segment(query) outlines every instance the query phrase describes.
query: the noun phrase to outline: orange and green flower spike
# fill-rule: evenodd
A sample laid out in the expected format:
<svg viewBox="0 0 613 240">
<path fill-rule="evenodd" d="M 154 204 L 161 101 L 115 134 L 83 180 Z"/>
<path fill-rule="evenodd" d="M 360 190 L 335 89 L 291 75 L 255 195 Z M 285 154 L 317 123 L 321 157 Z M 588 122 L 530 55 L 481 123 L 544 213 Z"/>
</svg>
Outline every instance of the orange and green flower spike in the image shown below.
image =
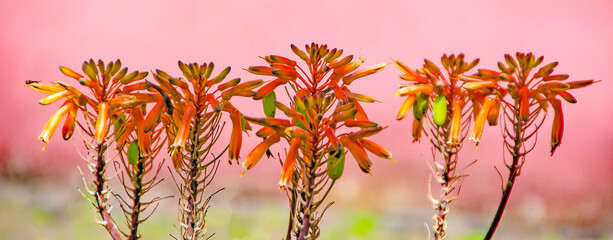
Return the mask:
<svg viewBox="0 0 613 240">
<path fill-rule="evenodd" d="M 411 108 L 413 109 L 412 137 L 414 142 L 418 141 L 425 135 L 436 150 L 443 156 L 442 160 L 433 160 L 436 166 L 433 170 L 433 174 L 441 185 L 442 193 L 437 199 L 433 199 L 437 213 L 435 217 L 434 232 L 435 239 L 441 239 L 445 237 L 446 216 L 449 204 L 454 198 L 454 188 L 461 176 L 455 172 L 458 160 L 457 155 L 468 132 L 472 117 L 478 111 L 479 105 L 473 104 L 481 102 L 477 99 L 484 92 L 490 92 L 497 86 L 495 81 L 486 81 L 482 78 L 465 74 L 478 64 L 479 58 L 467 63 L 463 54 L 455 55 L 445 55 L 441 57 L 442 68 L 432 61 L 425 59 L 423 66 L 417 69 L 412 69 L 398 60 L 393 61 L 403 74 L 399 77 L 409 83 L 402 83 L 394 96 L 399 96 L 405 98 L 396 115 L 396 120 L 401 120 L 407 117 Z M 485 122 L 487 114 L 482 118 Z M 465 104 L 470 102 L 474 105 Z M 480 127 L 476 123 L 475 127 Z"/>
<path fill-rule="evenodd" d="M 495 216 L 485 237 L 487 239 L 491 239 L 496 230 L 517 177 L 525 163 L 527 156 L 534 148 L 525 146 L 535 144 L 536 139 L 537 133 L 548 115 L 547 109 L 550 104 L 554 110 L 551 137 L 551 152 L 552 156 L 561 143 L 564 127 L 561 98 L 570 103 L 576 103 L 577 99 L 569 93 L 572 89 L 588 86 L 596 82 L 592 80 L 566 81 L 570 76 L 563 74 L 552 74 L 559 62 L 553 62 L 541 66 L 544 56 L 537 57 L 531 53 L 523 53 L 519 52 L 514 55 L 504 54 L 505 61 L 497 63 L 500 72 L 492 70 L 480 69 L 478 74 L 473 77 L 476 81 L 487 82 L 495 82 L 497 86 L 492 88 L 497 90 L 488 93 L 497 100 L 493 105 L 486 100 L 483 107 L 493 106 L 488 114 L 487 119 L 490 125 L 495 125 L 498 115 L 503 118 L 504 145 L 513 159 L 505 163 L 509 171 L 507 183 L 503 190 L 503 196 Z M 482 116 L 480 113 L 476 125 L 481 123 Z M 471 137 L 477 139 L 481 134 L 477 133 Z M 501 109 L 503 114 L 498 113 Z"/>
<path fill-rule="evenodd" d="M 79 131 L 90 157 L 85 160 L 89 162 L 93 178 L 91 183 L 96 187 L 90 192 L 93 196 L 93 204 L 100 216 L 100 221 L 114 239 L 121 239 L 121 234 L 110 214 L 111 207 L 108 202 L 109 191 L 105 171 L 108 161 L 106 152 L 115 140 L 115 146 L 123 158 L 123 148 L 128 141 L 135 147 L 137 135 L 142 139 L 137 144 L 148 151 L 139 151 L 137 159 L 148 159 L 151 155 L 152 132 L 146 133 L 142 130 L 146 123 L 141 119 L 135 127 L 133 118 L 126 119 L 129 113 L 141 112 L 147 103 L 160 101 L 164 93 L 156 91 L 152 93 L 141 93 L 145 90 L 150 90 L 151 85 L 143 80 L 149 73 L 136 71 L 129 73 L 126 67 L 122 69 L 120 60 L 106 63 L 100 60 L 96 62 L 91 59 L 82 63 L 83 75 L 65 66 L 59 66 L 60 72 L 78 82 L 80 86 L 75 87 L 70 84 L 58 81 L 49 84 L 32 81 L 26 81 L 26 85 L 37 91 L 48 94 L 38 102 L 43 105 L 50 105 L 61 100 L 65 101 L 61 107 L 54 113 L 45 126 L 39 137 L 44 143 L 44 149 L 62 118 L 66 117 L 62 129 L 62 136 L 64 140 L 70 139 L 75 131 Z M 126 235 L 130 240 L 138 235 L 137 227 L 139 220 L 137 212 L 142 211 L 145 207 L 128 206 L 124 201 L 121 208 L 125 212 L 132 212 L 129 216 L 134 217 L 128 227 L 133 231 Z M 139 185 L 138 191 L 129 193 L 139 197 L 147 191 L 155 181 L 155 175 L 149 183 L 135 182 L 137 178 L 129 178 L 128 182 Z M 151 117 L 149 128 L 156 125 L 156 117 Z M 135 169 L 125 164 L 123 170 L 128 171 Z M 157 151 L 162 148 L 159 140 L 156 145 Z M 156 131 L 155 136 L 159 136 L 160 131 Z"/>
<path fill-rule="evenodd" d="M 270 81 L 255 90 L 254 100 L 262 100 L 266 118 L 243 116 L 250 123 L 264 126 L 256 135 L 268 139 L 271 134 L 276 134 L 290 144 L 283 166 L 279 183 L 284 190 L 293 191 L 304 200 L 296 201 L 292 207 L 298 211 L 309 212 L 308 216 L 303 215 L 299 221 L 302 226 L 289 227 L 299 239 L 306 237 L 311 230 L 310 225 L 316 223 L 313 214 L 319 205 L 315 203 L 314 187 L 308 185 L 332 186 L 326 179 L 338 180 L 341 176 L 344 165 L 344 154 L 346 147 L 351 152 L 363 171 L 370 172 L 370 163 L 365 147 L 360 146 L 360 139 L 364 139 L 371 153 L 384 158 L 391 158 L 391 153 L 375 143 L 363 138 L 375 134 L 383 129 L 377 123 L 370 120 L 360 104 L 377 102 L 375 98 L 352 91 L 348 87 L 363 79 L 384 69 L 388 64 L 380 63 L 370 67 L 359 69 L 366 59 L 343 55 L 343 49 L 329 49 L 326 45 L 308 44 L 303 50 L 291 44 L 291 49 L 299 57 L 295 59 L 274 55 L 270 55 L 262 57 L 269 65 L 248 67 L 247 71 L 256 75 L 270 77 Z M 279 101 L 276 97 L 279 88 L 283 88 L 288 94 L 289 103 Z M 361 128 L 351 134 L 344 133 L 345 128 Z M 257 145 L 258 153 L 266 149 Z M 327 176 L 315 173 L 327 171 Z M 327 161 L 334 161 L 334 164 L 327 164 Z M 275 112 L 272 106 L 280 110 Z M 281 112 L 284 116 L 278 116 Z"/>
<path fill-rule="evenodd" d="M 180 213 L 181 238 L 190 239 L 196 236 L 201 236 L 206 232 L 205 223 L 197 209 L 206 209 L 208 202 L 203 199 L 202 193 L 208 184 L 199 184 L 206 180 L 210 181 L 214 176 L 215 170 L 219 165 L 218 159 L 225 157 L 226 150 L 230 165 L 234 160 L 238 163 L 240 158 L 243 135 L 243 131 L 250 131 L 250 126 L 244 118 L 241 112 L 232 105 L 231 101 L 236 97 L 252 97 L 258 93 L 253 90 L 264 84 L 264 80 L 243 81 L 239 78 L 225 80 L 232 69 L 228 66 L 215 74 L 215 63 L 184 63 L 180 61 L 177 63 L 182 76 L 173 76 L 161 70 L 156 70 L 153 76 L 162 91 L 168 93 L 168 102 L 175 110 L 160 115 L 166 124 L 165 128 L 169 143 L 169 149 L 175 168 L 182 180 L 180 190 L 182 204 L 192 205 L 182 209 Z M 212 152 L 219 139 L 226 133 L 230 136 L 226 149 L 221 153 Z M 250 164 L 255 164 L 267 149 L 255 151 L 249 154 L 248 159 L 243 166 L 250 169 Z M 269 135 L 268 142 L 274 141 L 274 136 Z M 227 126 L 224 122 L 225 115 L 229 121 Z M 272 70 L 267 72 L 272 75 Z"/>
</svg>

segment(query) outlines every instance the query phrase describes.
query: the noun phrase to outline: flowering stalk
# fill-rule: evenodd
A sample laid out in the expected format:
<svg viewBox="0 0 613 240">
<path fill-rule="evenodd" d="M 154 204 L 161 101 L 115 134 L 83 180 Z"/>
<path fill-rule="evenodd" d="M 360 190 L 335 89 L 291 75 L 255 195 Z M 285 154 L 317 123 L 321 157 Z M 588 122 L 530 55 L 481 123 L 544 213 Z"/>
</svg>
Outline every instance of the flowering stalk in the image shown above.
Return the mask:
<svg viewBox="0 0 613 240">
<path fill-rule="evenodd" d="M 92 195 L 94 199 L 90 200 L 102 219 L 98 222 L 105 227 L 113 239 L 122 239 L 120 231 L 111 216 L 108 201 L 108 196 L 111 192 L 107 185 L 108 177 L 104 174 L 109 160 L 105 158 L 107 149 L 112 143 L 110 139 L 114 133 L 110 131 L 110 125 L 115 123 L 122 114 L 128 109 L 138 107 L 150 102 L 155 102 L 162 98 L 160 94 L 143 93 L 133 94 L 124 91 L 128 84 L 148 86 L 144 81 L 140 83 L 133 83 L 145 78 L 148 74 L 136 71 L 129 73 L 127 68 L 122 69 L 120 60 L 106 64 L 100 60 L 96 63 L 92 59 L 83 63 L 82 68 L 86 77 L 66 67 L 60 66 L 60 70 L 63 74 L 76 80 L 83 86 L 89 89 L 90 95 L 84 94 L 76 88 L 68 84 L 59 81 L 48 84 L 28 80 L 25 84 L 35 90 L 48 94 L 38 102 L 43 105 L 51 104 L 61 99 L 66 99 L 60 109 L 54 113 L 45 126 L 39 138 L 43 141 L 46 147 L 62 118 L 66 117 L 62 131 L 63 137 L 66 141 L 71 137 L 78 123 L 82 133 L 82 137 L 90 157 L 84 160 L 88 162 L 88 167 L 93 176 L 93 191 L 86 185 L 87 192 Z M 77 121 L 77 112 L 82 112 L 85 120 Z"/>
<path fill-rule="evenodd" d="M 460 54 L 457 56 L 444 54 L 441 59 L 445 74 L 432 62 L 426 59 L 422 68 L 414 70 L 399 61 L 394 61 L 403 73 L 399 78 L 411 82 L 407 84 L 401 84 L 396 96 L 406 97 L 397 114 L 397 120 L 401 120 L 409 115 L 409 110 L 413 107 L 413 142 L 421 140 L 422 132 L 429 138 L 434 150 L 442 155 L 442 160 L 437 160 L 433 150 L 433 174 L 440 185 L 440 193 L 437 198 L 430 196 L 436 213 L 433 226 L 435 239 L 444 239 L 446 235 L 446 216 L 449 211 L 449 205 L 456 197 L 461 178 L 466 175 L 461 175 L 456 171 L 458 160 L 457 154 L 461 149 L 473 116 L 471 109 L 479 108 L 479 101 L 480 91 L 468 91 L 462 87 L 466 84 L 458 77 L 478 64 L 479 58 L 469 63 L 464 61 L 464 55 Z M 470 107 L 466 106 L 468 102 L 472 103 Z M 424 121 L 428 128 L 423 127 Z"/>
<path fill-rule="evenodd" d="M 214 63 L 200 64 L 194 63 L 186 64 L 179 62 L 179 68 L 185 78 L 173 77 L 161 70 L 157 70 L 154 76 L 164 92 L 168 92 L 175 111 L 162 114 L 162 120 L 166 126 L 166 133 L 170 144 L 169 149 L 173 163 L 174 169 L 180 177 L 181 182 L 178 187 L 181 197 L 179 203 L 180 214 L 179 218 L 181 239 L 203 239 L 206 234 L 205 219 L 209 201 L 216 192 L 206 198 L 203 195 L 206 188 L 212 181 L 220 164 L 219 159 L 223 153 L 215 155 L 211 152 L 213 147 L 221 135 L 224 124 L 221 120 L 222 112 L 229 113 L 232 124 L 232 133 L 230 143 L 224 152 L 229 149 L 230 161 L 238 159 L 241 143 L 241 132 L 249 126 L 241 124 L 243 115 L 228 101 L 234 96 L 255 96 L 253 89 L 260 85 L 262 81 L 251 81 L 240 84 L 240 79 L 235 79 L 222 83 L 230 71 L 230 67 L 225 68 L 215 77 L 211 77 L 214 70 Z"/>
<path fill-rule="evenodd" d="M 244 117 L 251 123 L 263 126 L 255 135 L 264 138 L 263 142 L 254 148 L 242 164 L 246 171 L 250 169 L 260 160 L 270 147 L 283 139 L 290 144 L 282 168 L 279 184 L 282 189 L 286 190 L 291 206 L 287 238 L 293 236 L 297 239 L 316 239 L 319 235 L 318 224 L 329 203 L 320 214 L 316 213 L 337 179 L 341 177 L 344 167 L 345 154 L 348 149 L 363 172 L 370 173 L 371 162 L 366 152 L 369 151 L 378 156 L 391 159 L 391 153 L 367 138 L 381 131 L 384 128 L 370 121 L 359 102 L 375 102 L 376 100 L 368 96 L 351 92 L 347 87 L 356 80 L 375 73 L 384 68 L 388 64 L 384 63 L 360 70 L 355 70 L 364 62 L 364 58 L 354 60 L 352 56 L 342 57 L 343 49 L 328 49 L 326 45 L 312 44 L 305 46 L 306 52 L 291 44 L 292 51 L 307 65 L 305 69 L 292 59 L 274 55 L 269 55 L 262 58 L 270 65 L 249 67 L 247 70 L 253 74 L 273 77 L 275 78 L 258 89 L 254 97 L 257 100 L 262 99 L 266 118 Z M 284 85 L 290 101 L 288 105 L 276 100 L 275 89 Z M 275 117 L 277 108 L 288 118 Z"/>
<path fill-rule="evenodd" d="M 507 179 L 497 211 L 484 239 L 492 238 L 500 221 L 505 209 L 516 179 L 520 174 L 528 153 L 532 151 L 536 144 L 536 136 L 546 117 L 550 104 L 554 112 L 554 118 L 552 127 L 551 150 L 552 156 L 561 141 L 563 128 L 563 117 L 560 98 L 572 103 L 576 103 L 576 99 L 567 91 L 591 85 L 594 81 L 588 80 L 564 82 L 569 76 L 565 74 L 552 74 L 558 63 L 553 62 L 541 67 L 531 74 L 543 61 L 543 56 L 537 58 L 531 53 L 526 54 L 518 52 L 515 57 L 505 54 L 505 63 L 499 62 L 498 65 L 500 72 L 491 70 L 482 69 L 474 76 L 462 76 L 474 82 L 475 86 L 496 84 L 500 92 L 509 92 L 510 99 L 505 99 L 506 94 L 498 94 L 496 101 L 501 103 L 503 107 L 503 121 L 504 145 L 513 160 L 509 163 L 505 162 L 509 172 Z M 477 121 L 484 121 L 482 118 Z"/>
<path fill-rule="evenodd" d="M 148 201 L 143 201 L 143 196 L 156 185 L 162 181 L 157 179 L 163 161 L 156 165 L 153 164 L 153 160 L 162 149 L 166 138 L 160 136 L 164 130 L 161 126 L 160 116 L 163 109 L 167 108 L 161 99 L 149 112 L 145 118 L 143 108 L 137 108 L 131 109 L 128 114 L 121 115 L 115 123 L 114 130 L 116 143 L 124 173 L 118 177 L 127 193 L 128 199 L 126 199 L 120 195 L 114 194 L 119 201 L 128 223 L 128 229 L 127 240 L 140 239 L 139 229 L 140 223 L 149 218 L 153 212 L 145 217 L 140 216 L 149 206 L 164 198 L 156 197 Z M 165 98 L 167 98 L 166 94 L 162 92 Z"/>
</svg>

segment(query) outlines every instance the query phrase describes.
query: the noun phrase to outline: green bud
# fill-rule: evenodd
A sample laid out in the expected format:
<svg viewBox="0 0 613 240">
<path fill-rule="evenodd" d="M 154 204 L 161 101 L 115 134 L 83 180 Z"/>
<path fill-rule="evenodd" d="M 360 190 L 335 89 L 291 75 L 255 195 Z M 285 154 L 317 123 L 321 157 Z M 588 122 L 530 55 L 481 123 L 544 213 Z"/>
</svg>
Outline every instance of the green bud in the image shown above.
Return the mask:
<svg viewBox="0 0 613 240">
<path fill-rule="evenodd" d="M 440 127 L 441 126 L 445 123 L 446 119 L 447 109 L 447 101 L 445 97 L 446 96 L 438 95 L 434 100 L 432 108 L 433 110 L 433 121 L 436 125 Z"/>
</svg>

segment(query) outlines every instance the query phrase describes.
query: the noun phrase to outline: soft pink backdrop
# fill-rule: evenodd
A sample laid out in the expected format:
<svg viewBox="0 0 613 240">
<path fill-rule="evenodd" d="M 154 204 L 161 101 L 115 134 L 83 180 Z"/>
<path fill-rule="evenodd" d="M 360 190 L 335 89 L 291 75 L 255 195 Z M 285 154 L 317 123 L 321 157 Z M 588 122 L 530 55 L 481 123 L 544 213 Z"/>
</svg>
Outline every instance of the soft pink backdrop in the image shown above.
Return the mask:
<svg viewBox="0 0 613 240">
<path fill-rule="evenodd" d="M 607 1 L 380 1 L 59 1 L 1 1 L 0 6 L 0 99 L 2 106 L 0 117 L 0 162 L 9 163 L 0 167 L 26 173 L 33 169 L 47 174 L 56 175 L 75 171 L 73 166 L 78 160 L 72 144 L 63 142 L 57 133 L 45 152 L 40 151 L 42 144 L 37 138 L 45 122 L 57 106 L 43 107 L 36 103 L 42 95 L 25 87 L 22 82 L 29 80 L 72 82 L 58 71 L 59 64 L 79 70 L 82 61 L 91 58 L 109 60 L 119 59 L 131 69 L 146 70 L 160 68 L 177 75 L 176 60 L 191 62 L 214 61 L 217 66 L 232 66 L 230 77 L 255 78 L 240 69 L 264 63 L 258 56 L 273 54 L 291 56 L 290 43 L 302 45 L 313 41 L 344 49 L 346 53 L 367 57 L 366 66 L 398 58 L 414 68 L 420 66 L 424 58 L 436 60 L 444 53 L 465 53 L 468 58 L 481 57 L 480 67 L 494 68 L 504 53 L 523 51 L 545 56 L 545 61 L 560 61 L 556 72 L 570 74 L 572 79 L 600 79 L 604 80 L 589 88 L 572 91 L 580 102 L 564 105 L 566 131 L 562 144 L 553 158 L 549 156 L 550 119 L 542 129 L 536 151 L 530 155 L 510 204 L 536 196 L 548 206 L 575 206 L 579 215 L 588 222 L 599 216 L 598 211 L 612 211 L 606 203 L 612 200 L 613 138 L 610 73 L 613 65 L 613 4 Z M 398 122 L 393 119 L 402 100 L 391 96 L 400 80 L 398 70 L 392 65 L 380 73 L 353 84 L 355 91 L 366 93 L 384 102 L 365 107 L 372 119 L 390 127 L 375 138 L 393 152 L 398 164 L 376 159 L 372 176 L 358 174 L 357 166 L 349 167 L 357 182 L 375 182 L 411 192 L 413 196 L 425 199 L 428 170 L 425 160 L 431 157 L 429 143 L 410 144 L 410 120 Z M 466 162 L 479 159 L 478 165 L 465 171 L 472 176 L 466 180 L 459 206 L 492 212 L 493 205 L 480 206 L 485 200 L 498 197 L 500 180 L 493 166 L 503 169 L 500 157 L 502 152 L 499 128 L 488 128 L 478 152 L 467 143 L 462 159 Z M 259 177 L 266 176 L 259 182 L 274 188 L 279 169 L 276 163 L 264 162 L 242 179 L 248 184 Z M 224 173 L 233 178 L 240 173 L 240 168 L 222 166 Z M 253 105 L 252 114 L 261 113 L 258 105 Z M 248 154 L 248 147 L 244 147 L 242 155 Z M 240 104 L 249 107 L 249 101 Z"/>
</svg>

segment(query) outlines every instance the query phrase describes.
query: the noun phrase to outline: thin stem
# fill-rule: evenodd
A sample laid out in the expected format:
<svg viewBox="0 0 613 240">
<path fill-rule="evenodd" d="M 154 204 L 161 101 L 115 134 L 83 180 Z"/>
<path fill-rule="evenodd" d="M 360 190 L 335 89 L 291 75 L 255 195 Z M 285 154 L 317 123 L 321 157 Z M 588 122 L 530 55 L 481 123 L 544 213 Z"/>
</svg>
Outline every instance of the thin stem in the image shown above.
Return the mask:
<svg viewBox="0 0 613 240">
<path fill-rule="evenodd" d="M 511 165 L 510 172 L 505 188 L 504 188 L 502 197 L 499 204 L 497 211 L 492 222 L 484 239 L 491 239 L 493 236 L 501 219 L 505 209 L 513 187 L 516 177 L 518 176 L 519 168 L 516 168 L 517 164 L 515 163 L 519 160 L 519 156 L 513 158 L 513 165 Z"/>
<path fill-rule="evenodd" d="M 296 201 L 296 197 L 297 199 L 296 192 L 293 190 L 288 190 L 290 193 L 291 194 L 290 199 L 290 211 L 288 227 L 286 236 L 285 240 L 290 240 L 292 235 L 292 231 L 294 227 L 294 220 Z"/>
</svg>

